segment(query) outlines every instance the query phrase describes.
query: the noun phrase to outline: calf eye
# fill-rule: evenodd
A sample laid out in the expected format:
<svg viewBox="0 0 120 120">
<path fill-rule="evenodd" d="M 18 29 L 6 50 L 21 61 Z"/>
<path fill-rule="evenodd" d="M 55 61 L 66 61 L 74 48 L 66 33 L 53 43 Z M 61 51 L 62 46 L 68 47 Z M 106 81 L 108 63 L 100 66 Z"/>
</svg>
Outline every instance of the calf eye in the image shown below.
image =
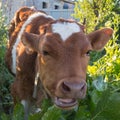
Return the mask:
<svg viewBox="0 0 120 120">
<path fill-rule="evenodd" d="M 85 53 L 87 54 L 85 55 L 90 56 L 91 50 L 90 50 Z"/>
<path fill-rule="evenodd" d="M 50 55 L 49 54 L 48 52 L 44 50 L 42 53 L 42 54 L 46 56 L 46 55 Z"/>
</svg>

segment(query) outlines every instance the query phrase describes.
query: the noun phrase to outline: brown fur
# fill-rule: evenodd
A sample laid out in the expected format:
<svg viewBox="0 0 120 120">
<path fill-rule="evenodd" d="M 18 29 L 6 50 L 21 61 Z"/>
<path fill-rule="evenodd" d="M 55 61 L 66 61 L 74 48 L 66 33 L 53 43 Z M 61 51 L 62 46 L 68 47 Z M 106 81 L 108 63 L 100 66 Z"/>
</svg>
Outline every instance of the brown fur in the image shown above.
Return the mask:
<svg viewBox="0 0 120 120">
<path fill-rule="evenodd" d="M 17 68 L 16 66 L 17 71 L 15 76 L 15 80 L 12 86 L 11 92 L 15 102 L 18 100 L 23 100 L 23 99 L 31 101 L 35 98 L 31 97 L 33 96 L 34 82 L 36 74 L 38 73 L 41 75 L 39 76 L 40 80 L 39 82 L 44 88 L 46 93 L 53 99 L 56 97 L 68 99 L 68 98 L 73 99 L 84 98 L 86 93 L 86 72 L 89 59 L 89 56 L 87 55 L 88 51 L 95 50 L 101 50 L 110 38 L 112 34 L 112 29 L 107 28 L 93 32 L 87 35 L 84 33 L 83 26 L 74 21 L 66 20 L 62 19 L 58 20 L 55 20 L 51 18 L 47 18 L 43 16 L 34 18 L 31 23 L 27 25 L 20 41 L 17 47 Z M 21 28 L 24 23 L 30 15 L 38 11 L 29 8 L 23 7 L 16 13 L 15 18 L 15 23 L 12 22 L 12 26 L 9 33 L 9 43 L 6 55 L 6 63 L 11 71 L 12 60 L 12 56 L 11 52 L 15 43 L 16 39 Z M 52 32 L 51 25 L 58 22 L 72 22 L 78 24 L 81 30 L 80 32 L 72 34 L 66 41 L 61 40 L 60 35 Z M 43 96 L 43 91 L 41 90 L 39 95 L 36 98 L 38 98 L 41 102 L 41 98 L 39 96 Z"/>
</svg>

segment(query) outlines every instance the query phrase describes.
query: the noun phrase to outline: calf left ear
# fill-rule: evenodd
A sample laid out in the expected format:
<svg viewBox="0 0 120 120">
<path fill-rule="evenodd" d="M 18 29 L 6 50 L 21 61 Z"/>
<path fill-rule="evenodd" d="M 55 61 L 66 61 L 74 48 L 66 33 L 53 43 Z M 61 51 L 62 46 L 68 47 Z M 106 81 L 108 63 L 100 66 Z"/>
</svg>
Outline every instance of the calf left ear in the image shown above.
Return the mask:
<svg viewBox="0 0 120 120">
<path fill-rule="evenodd" d="M 40 36 L 35 34 L 31 33 L 24 32 L 22 36 L 21 40 L 24 45 L 25 46 L 26 46 L 28 52 L 30 53 L 30 51 L 33 52 L 31 51 L 36 51 L 37 53 L 39 46 L 39 44 Z"/>
<path fill-rule="evenodd" d="M 97 30 L 87 35 L 89 40 L 90 40 L 93 50 L 97 50 L 96 51 L 103 49 L 104 47 L 111 37 L 113 33 L 113 29 L 109 28 L 103 28 L 105 29 Z"/>
</svg>

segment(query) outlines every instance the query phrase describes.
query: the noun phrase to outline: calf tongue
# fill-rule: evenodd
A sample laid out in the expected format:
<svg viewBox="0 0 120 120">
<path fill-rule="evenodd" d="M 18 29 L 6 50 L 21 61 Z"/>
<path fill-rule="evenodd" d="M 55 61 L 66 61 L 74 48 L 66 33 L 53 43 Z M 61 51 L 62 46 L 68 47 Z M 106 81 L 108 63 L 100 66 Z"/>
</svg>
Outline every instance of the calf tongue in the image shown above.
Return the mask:
<svg viewBox="0 0 120 120">
<path fill-rule="evenodd" d="M 59 100 L 60 101 L 67 104 L 67 103 L 71 103 L 74 102 L 74 99 L 66 99 L 58 98 Z"/>
<path fill-rule="evenodd" d="M 55 101 L 55 103 L 58 107 L 65 108 L 69 108 L 73 107 L 77 105 L 77 100 L 68 98 L 68 99 L 56 97 L 54 103 Z"/>
</svg>

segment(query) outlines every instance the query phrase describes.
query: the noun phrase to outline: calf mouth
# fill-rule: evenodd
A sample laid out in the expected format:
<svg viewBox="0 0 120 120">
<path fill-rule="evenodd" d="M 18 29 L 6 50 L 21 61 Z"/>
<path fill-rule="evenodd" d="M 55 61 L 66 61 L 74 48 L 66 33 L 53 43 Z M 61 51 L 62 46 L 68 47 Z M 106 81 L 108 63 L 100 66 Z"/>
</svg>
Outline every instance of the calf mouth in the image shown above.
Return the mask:
<svg viewBox="0 0 120 120">
<path fill-rule="evenodd" d="M 75 108 L 77 105 L 78 107 L 78 101 L 76 99 L 68 98 L 63 98 L 55 97 L 54 102 L 56 106 L 62 109 L 69 110 Z"/>
</svg>

